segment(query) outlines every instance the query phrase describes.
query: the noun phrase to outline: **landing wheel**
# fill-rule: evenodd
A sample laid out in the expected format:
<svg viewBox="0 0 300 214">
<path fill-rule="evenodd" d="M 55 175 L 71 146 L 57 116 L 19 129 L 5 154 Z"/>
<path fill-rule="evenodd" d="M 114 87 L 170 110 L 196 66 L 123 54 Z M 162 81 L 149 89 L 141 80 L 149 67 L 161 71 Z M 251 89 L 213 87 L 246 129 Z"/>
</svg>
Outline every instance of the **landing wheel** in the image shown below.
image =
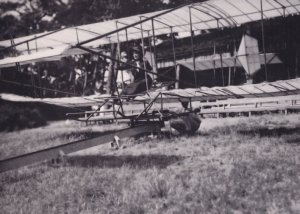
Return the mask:
<svg viewBox="0 0 300 214">
<path fill-rule="evenodd" d="M 190 114 L 178 117 L 179 118 L 170 119 L 170 126 L 176 130 L 181 134 L 193 134 L 199 129 L 201 122 L 201 120 L 197 114 L 191 113 Z"/>
</svg>

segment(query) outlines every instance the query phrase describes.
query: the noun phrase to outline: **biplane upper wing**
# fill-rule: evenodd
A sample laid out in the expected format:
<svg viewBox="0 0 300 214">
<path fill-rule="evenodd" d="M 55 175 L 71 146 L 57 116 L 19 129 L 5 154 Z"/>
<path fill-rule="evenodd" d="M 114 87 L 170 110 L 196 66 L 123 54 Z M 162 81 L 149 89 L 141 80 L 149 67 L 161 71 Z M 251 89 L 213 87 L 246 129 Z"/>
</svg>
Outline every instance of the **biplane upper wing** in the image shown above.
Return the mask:
<svg viewBox="0 0 300 214">
<path fill-rule="evenodd" d="M 18 64 L 20 65 L 37 62 L 48 61 L 53 61 L 60 60 L 63 55 L 65 50 L 66 50 L 66 47 L 59 47 L 61 48 L 52 49 L 39 52 L 36 52 L 32 54 L 21 55 L 17 57 L 10 57 L 3 59 L 5 60 L 0 60 L 0 67 L 4 68 L 5 67 L 12 67 L 16 65 L 16 63 L 20 63 Z"/>
<path fill-rule="evenodd" d="M 33 52 L 35 53 L 29 54 L 21 55 L 17 57 L 8 57 L 2 60 L 0 60 L 0 68 L 11 67 L 15 66 L 17 62 L 19 65 L 23 65 L 38 62 L 53 61 L 57 61 L 61 59 L 63 57 L 75 54 L 85 54 L 86 52 L 80 49 L 73 49 L 68 47 L 70 46 L 62 46 L 52 49 L 50 49 L 38 52 Z M 95 50 L 99 50 L 97 49 L 92 49 Z"/>
<path fill-rule="evenodd" d="M 97 48 L 101 45 L 105 44 L 121 42 L 153 36 L 153 34 L 158 35 L 167 34 L 171 32 L 175 33 L 189 33 L 191 25 L 193 31 L 238 26 L 242 24 L 255 21 L 260 20 L 262 14 L 265 19 L 296 14 L 300 12 L 300 0 L 268 0 L 264 1 L 258 0 L 210 0 L 208 1 L 181 6 L 177 8 L 149 13 L 123 18 L 97 23 L 73 27 L 64 28 L 54 31 L 42 33 L 14 39 L 13 44 L 11 40 L 0 41 L 0 47 L 8 48 L 13 47 L 19 52 L 20 56 L 15 57 L 15 59 L 4 59 L 0 60 L 0 68 L 13 65 L 13 62 L 22 61 L 23 64 L 27 62 L 30 63 L 36 60 L 44 60 L 39 56 L 43 51 L 47 51 L 47 60 L 56 60 L 60 57 L 75 54 L 81 54 L 85 52 L 81 47 L 92 48 Z M 31 55 L 27 60 L 23 55 Z M 55 51 L 56 48 L 63 51 Z M 37 52 L 40 54 L 32 55 Z"/>
</svg>

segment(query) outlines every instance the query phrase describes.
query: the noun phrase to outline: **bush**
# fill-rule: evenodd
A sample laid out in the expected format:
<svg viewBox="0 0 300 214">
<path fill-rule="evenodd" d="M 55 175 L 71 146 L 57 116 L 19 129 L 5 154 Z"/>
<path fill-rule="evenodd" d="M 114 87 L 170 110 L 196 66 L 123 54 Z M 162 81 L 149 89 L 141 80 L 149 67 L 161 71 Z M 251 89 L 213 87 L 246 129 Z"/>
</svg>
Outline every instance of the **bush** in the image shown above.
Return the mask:
<svg viewBox="0 0 300 214">
<path fill-rule="evenodd" d="M 24 108 L 12 105 L 6 104 L 2 105 L 0 105 L 0 131 L 10 131 L 19 130 L 27 128 L 32 128 L 41 126 L 46 125 L 46 121 L 45 119 L 37 108 Z"/>
</svg>

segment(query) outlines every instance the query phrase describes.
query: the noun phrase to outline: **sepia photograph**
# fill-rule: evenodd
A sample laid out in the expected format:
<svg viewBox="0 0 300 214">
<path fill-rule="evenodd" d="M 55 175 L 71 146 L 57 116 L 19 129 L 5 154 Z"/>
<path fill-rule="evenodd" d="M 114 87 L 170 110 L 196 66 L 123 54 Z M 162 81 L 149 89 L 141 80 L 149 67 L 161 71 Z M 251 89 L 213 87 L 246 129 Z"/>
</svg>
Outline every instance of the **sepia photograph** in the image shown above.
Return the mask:
<svg viewBox="0 0 300 214">
<path fill-rule="evenodd" d="M 226 213 L 230 214 L 257 213 L 277 214 L 287 213 L 296 214 L 300 212 L 300 0 L 0 0 L 0 213 L 6 214 L 23 213 L 145 214 Z"/>
</svg>

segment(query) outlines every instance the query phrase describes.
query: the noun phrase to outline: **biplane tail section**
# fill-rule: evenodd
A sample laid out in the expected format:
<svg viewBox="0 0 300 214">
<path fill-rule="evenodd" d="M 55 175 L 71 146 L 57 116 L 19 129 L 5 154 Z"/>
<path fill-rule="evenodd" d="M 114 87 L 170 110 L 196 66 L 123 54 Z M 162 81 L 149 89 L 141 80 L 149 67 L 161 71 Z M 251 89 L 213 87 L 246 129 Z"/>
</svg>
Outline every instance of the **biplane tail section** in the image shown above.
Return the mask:
<svg viewBox="0 0 300 214">
<path fill-rule="evenodd" d="M 245 34 L 242 38 L 239 48 L 238 53 L 238 59 L 245 70 L 249 76 L 253 76 L 253 74 L 257 72 L 261 67 L 261 66 L 258 43 L 257 39 Z"/>
</svg>

